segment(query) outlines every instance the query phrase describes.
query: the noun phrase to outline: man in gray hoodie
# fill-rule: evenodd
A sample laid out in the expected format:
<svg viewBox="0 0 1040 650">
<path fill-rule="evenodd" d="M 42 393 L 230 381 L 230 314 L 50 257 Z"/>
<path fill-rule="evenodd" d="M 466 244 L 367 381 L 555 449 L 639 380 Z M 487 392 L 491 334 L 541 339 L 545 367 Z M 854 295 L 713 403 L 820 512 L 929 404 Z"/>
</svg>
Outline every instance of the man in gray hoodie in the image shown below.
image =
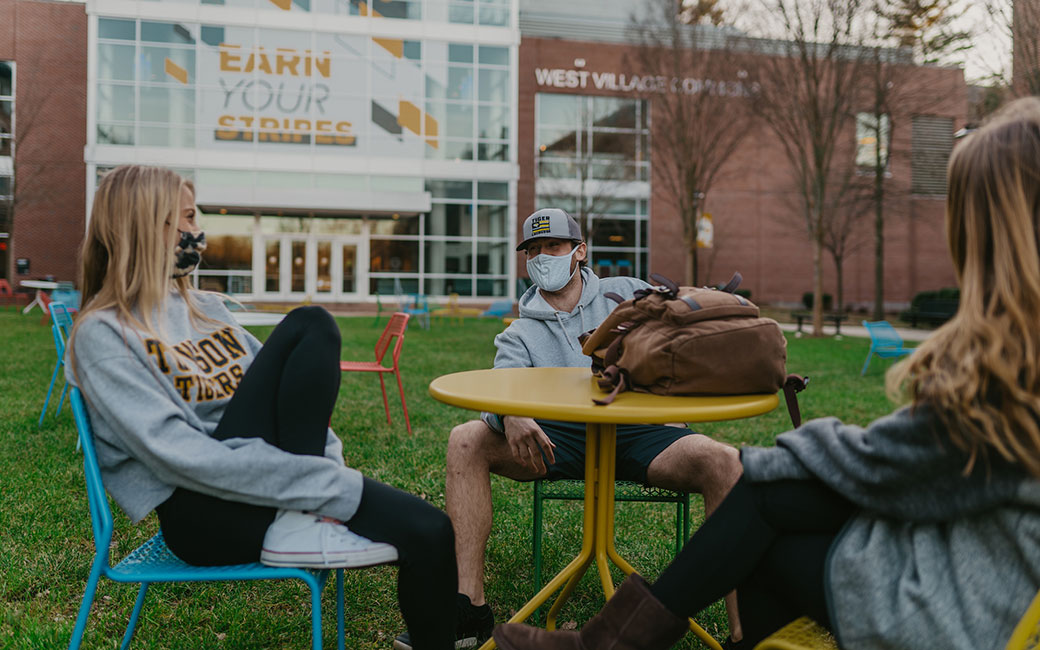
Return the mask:
<svg viewBox="0 0 1040 650">
<path fill-rule="evenodd" d="M 491 634 L 495 620 L 484 596 L 484 558 L 492 523 L 491 472 L 519 481 L 584 477 L 585 427 L 581 424 L 484 413 L 481 418 L 456 426 L 450 433 L 447 453 L 446 508 L 454 526 L 459 579 L 457 647 L 482 644 Z M 591 359 L 582 353 L 577 336 L 598 326 L 617 304 L 604 295 L 610 291 L 627 299 L 649 284 L 632 277 L 599 278 L 586 266 L 588 252 L 577 222 L 563 210 L 552 208 L 535 211 L 523 224 L 523 240 L 516 250 L 525 254 L 527 269 L 534 284 L 519 298 L 519 318 L 495 338 L 495 368 L 526 367 L 591 367 Z M 617 427 L 617 478 L 664 488 L 703 494 L 706 512 L 712 512 L 741 473 L 738 450 L 677 425 L 627 425 Z M 395 640 L 394 650 L 411 650 L 406 633 Z"/>
</svg>

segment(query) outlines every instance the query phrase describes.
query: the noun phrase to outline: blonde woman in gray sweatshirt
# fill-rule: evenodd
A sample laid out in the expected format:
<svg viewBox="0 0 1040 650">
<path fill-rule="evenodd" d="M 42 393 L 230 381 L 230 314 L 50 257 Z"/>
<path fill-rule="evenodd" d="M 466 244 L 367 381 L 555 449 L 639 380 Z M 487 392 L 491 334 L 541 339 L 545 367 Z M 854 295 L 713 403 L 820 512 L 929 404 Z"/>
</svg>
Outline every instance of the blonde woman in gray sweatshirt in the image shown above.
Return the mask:
<svg viewBox="0 0 1040 650">
<path fill-rule="evenodd" d="M 99 183 L 82 252 L 83 307 L 70 339 L 66 373 L 86 398 L 105 488 L 135 524 L 155 510 L 168 547 L 184 561 L 203 566 L 261 561 L 270 565 L 328 568 L 393 563 L 399 565 L 398 592 L 402 614 L 418 649 L 447 650 L 454 647 L 454 597 L 457 583 L 452 526 L 446 515 L 421 499 L 365 477 L 343 463 L 341 442 L 328 426 L 339 390 L 340 333 L 334 319 L 321 307 L 303 307 L 290 312 L 263 344 L 235 323 L 220 295 L 193 290 L 188 275 L 199 263 L 206 239 L 195 219 L 194 186 L 169 169 L 125 165 L 107 173 Z"/>
</svg>

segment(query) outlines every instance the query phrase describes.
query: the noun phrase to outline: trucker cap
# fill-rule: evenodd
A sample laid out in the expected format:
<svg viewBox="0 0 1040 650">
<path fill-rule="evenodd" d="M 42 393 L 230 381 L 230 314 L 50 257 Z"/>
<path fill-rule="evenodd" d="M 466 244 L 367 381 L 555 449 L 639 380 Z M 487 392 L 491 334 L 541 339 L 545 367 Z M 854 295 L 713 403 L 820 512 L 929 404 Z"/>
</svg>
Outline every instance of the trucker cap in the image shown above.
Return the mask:
<svg viewBox="0 0 1040 650">
<path fill-rule="evenodd" d="M 523 225 L 523 241 L 517 246 L 516 251 L 524 251 L 531 240 L 539 238 L 555 238 L 579 242 L 583 241 L 578 223 L 564 210 L 557 208 L 546 208 L 537 211 L 527 217 Z"/>
</svg>

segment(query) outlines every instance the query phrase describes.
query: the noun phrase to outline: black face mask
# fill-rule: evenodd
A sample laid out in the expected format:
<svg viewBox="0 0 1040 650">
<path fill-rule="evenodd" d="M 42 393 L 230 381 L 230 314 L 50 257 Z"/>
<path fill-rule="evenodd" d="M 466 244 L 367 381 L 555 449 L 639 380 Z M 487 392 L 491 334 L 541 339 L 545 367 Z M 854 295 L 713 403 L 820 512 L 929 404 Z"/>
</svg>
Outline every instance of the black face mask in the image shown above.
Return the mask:
<svg viewBox="0 0 1040 650">
<path fill-rule="evenodd" d="M 201 260 L 201 253 L 206 249 L 205 234 L 201 230 L 196 234 L 188 232 L 179 231 L 180 238 L 175 248 L 175 264 L 172 277 L 177 278 L 190 274 L 197 267 Z"/>
</svg>

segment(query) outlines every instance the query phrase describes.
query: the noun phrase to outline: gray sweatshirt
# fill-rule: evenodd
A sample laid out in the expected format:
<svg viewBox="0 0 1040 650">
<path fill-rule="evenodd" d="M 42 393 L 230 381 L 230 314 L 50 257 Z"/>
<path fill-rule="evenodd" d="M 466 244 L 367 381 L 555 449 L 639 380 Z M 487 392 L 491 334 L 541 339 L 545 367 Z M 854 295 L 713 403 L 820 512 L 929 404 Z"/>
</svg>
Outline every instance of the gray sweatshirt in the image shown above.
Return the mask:
<svg viewBox="0 0 1040 650">
<path fill-rule="evenodd" d="M 557 311 L 545 301 L 537 287 L 531 286 L 519 300 L 519 318 L 495 338 L 496 352 L 494 368 L 525 367 L 591 367 L 591 358 L 583 354 L 578 339 L 579 335 L 598 326 L 618 304 L 602 294 L 614 292 L 626 299 L 631 299 L 635 291 L 649 286 L 645 281 L 630 277 L 598 278 L 587 266 L 582 269 L 583 289 L 578 305 L 569 313 Z"/>
<path fill-rule="evenodd" d="M 934 431 L 942 426 L 926 406 L 912 412 L 906 407 L 863 428 L 844 424 L 833 418 L 817 419 L 778 437 L 774 448 L 743 448 L 742 454 L 745 476 L 752 481 L 816 477 L 861 508 L 840 533 L 828 553 L 825 580 L 830 611 L 840 646 L 848 650 L 933 648 L 975 650 L 1004 647 L 1014 627 L 1040 587 L 1040 482 L 1018 466 L 993 458 L 988 466 L 980 462 L 969 476 L 962 475 L 967 456 Z"/>
<path fill-rule="evenodd" d="M 80 323 L 72 349 L 76 356 L 76 376 L 66 364 L 67 380 L 81 389 L 90 413 L 99 463 L 106 489 L 135 524 L 180 487 L 233 501 L 277 508 L 313 511 L 345 521 L 355 514 L 362 492 L 362 474 L 344 466 L 340 439 L 329 429 L 324 457 L 290 454 L 257 438 L 236 438 L 220 441 L 211 438 L 231 397 L 262 344 L 238 325 L 218 295 L 194 293 L 204 314 L 227 324 L 215 331 L 199 331 L 189 322 L 187 304 L 174 292 L 157 315 L 162 341 L 125 326 L 111 310 L 92 312 Z"/>
</svg>

